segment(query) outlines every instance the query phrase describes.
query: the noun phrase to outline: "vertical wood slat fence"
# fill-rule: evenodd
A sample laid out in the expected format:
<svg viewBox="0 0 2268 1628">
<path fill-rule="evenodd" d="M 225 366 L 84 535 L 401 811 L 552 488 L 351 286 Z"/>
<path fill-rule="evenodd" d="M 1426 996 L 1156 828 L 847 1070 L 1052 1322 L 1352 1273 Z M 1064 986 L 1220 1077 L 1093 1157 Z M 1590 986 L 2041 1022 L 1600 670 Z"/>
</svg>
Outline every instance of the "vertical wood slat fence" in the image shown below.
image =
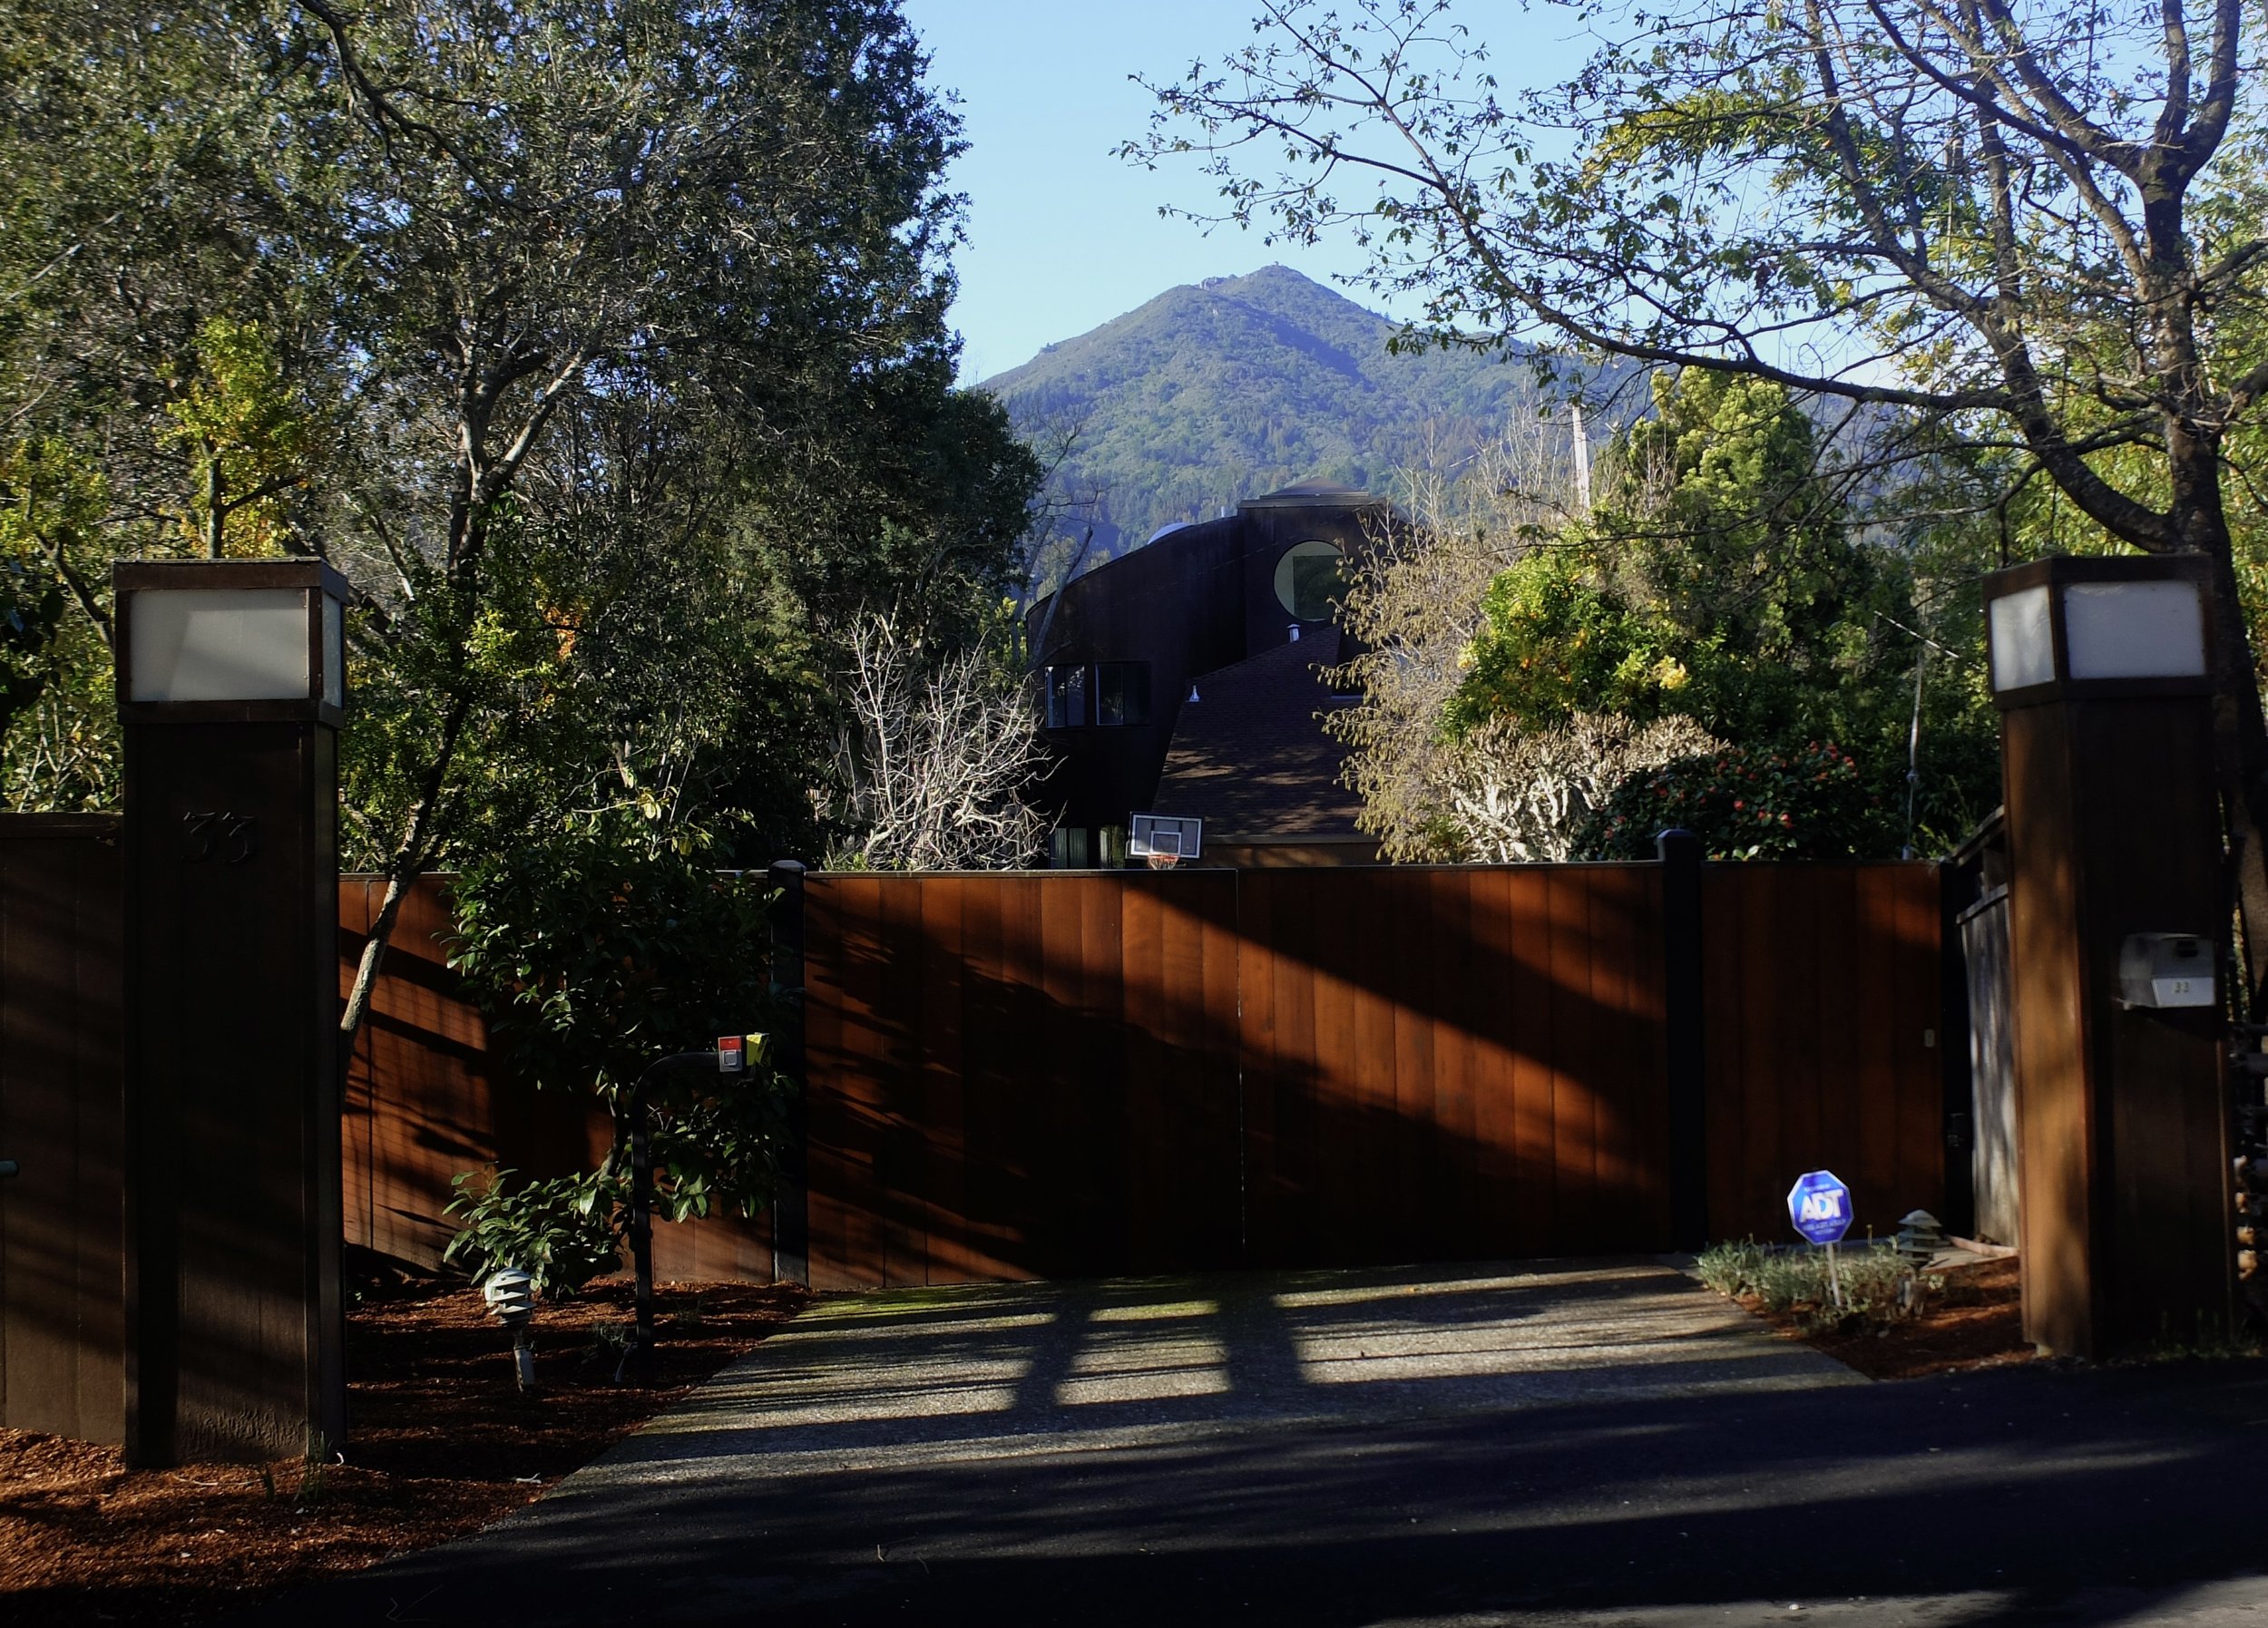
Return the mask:
<svg viewBox="0 0 2268 1628">
<path fill-rule="evenodd" d="M 1234 874 L 814 876 L 805 883 L 810 1277 L 814 1288 L 940 1282 L 1234 1264 L 1237 1151 Z"/>
<path fill-rule="evenodd" d="M 1669 1194 L 1681 1159 L 1704 1183 L 1712 1236 L 1784 1235 L 1784 1191 L 1798 1172 L 1825 1165 L 1853 1184 L 1862 1220 L 1886 1231 L 1906 1209 L 1944 1202 L 1940 872 L 1927 863 L 1707 866 L 1701 889 L 1703 1145 L 1672 1145 L 1661 866 L 1649 864 L 936 876 L 813 874 L 804 882 L 810 1167 L 807 1201 L 814 1287 L 904 1285 L 995 1278 L 1657 1250 L 1672 1246 Z"/>
<path fill-rule="evenodd" d="M 122 1029 L 122 870 L 115 814 L 43 814 L 0 817 L 0 1157 L 16 1161 L 22 1174 L 0 1184 L 0 1425 L 113 1444 L 122 1438 L 124 1420 Z"/>
<path fill-rule="evenodd" d="M 1851 1187 L 1860 1227 L 1885 1236 L 1911 1208 L 1945 1211 L 1945 1070 L 1950 1035 L 1966 1023 L 1948 1004 L 1942 972 L 1941 878 L 1937 865 L 1888 863 L 1710 865 L 1702 873 L 1708 1190 L 1712 1236 L 1788 1237 L 1785 1194 L 1799 1172 L 1830 1167 Z"/>
<path fill-rule="evenodd" d="M 1796 1169 L 1827 1164 L 1854 1185 L 1861 1217 L 1882 1228 L 1944 1192 L 1943 1073 L 1957 1028 L 1942 1005 L 1940 883 L 1933 865 L 1709 866 L 1701 876 L 1705 1145 L 1675 1146 L 1667 1087 L 1662 870 L 1654 865 L 962 876 L 812 875 L 806 893 L 811 1276 L 818 1286 L 1655 1249 L 1669 1243 L 1668 1196 L 1680 1159 L 1699 1162 L 1712 1236 L 1783 1235 L 1784 1187 Z M 103 1440 L 122 1431 L 120 872 L 113 816 L 0 820 L 0 1152 L 24 1171 L 0 1191 L 0 1423 Z M 446 966 L 445 879 L 424 878 L 410 896 L 351 1067 L 345 1143 L 347 1242 L 430 1266 L 453 1225 L 442 1214 L 455 1172 L 496 1161 L 543 1173 L 586 1167 L 607 1145 L 607 1123 L 570 1098 L 535 1095 L 494 1068 L 484 1024 Z M 666 1277 L 769 1279 L 769 1225 L 714 1221 L 657 1229 L 657 1264 Z M 342 880 L 342 990 L 380 897 L 375 880 Z"/>
</svg>

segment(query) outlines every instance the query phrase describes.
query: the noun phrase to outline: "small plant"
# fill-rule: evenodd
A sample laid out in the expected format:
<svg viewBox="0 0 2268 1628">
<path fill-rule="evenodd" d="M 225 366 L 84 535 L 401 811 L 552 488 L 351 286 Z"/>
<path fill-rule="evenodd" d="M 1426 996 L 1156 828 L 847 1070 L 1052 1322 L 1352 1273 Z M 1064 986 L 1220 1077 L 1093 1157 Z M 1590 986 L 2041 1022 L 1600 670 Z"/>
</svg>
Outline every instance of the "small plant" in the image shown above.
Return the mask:
<svg viewBox="0 0 2268 1628">
<path fill-rule="evenodd" d="M 2162 1329 L 2159 1336 L 2136 1361 L 2224 1360 L 2260 1358 L 2263 1353 L 2263 1344 L 2258 1331 L 2225 1321 L 2208 1313 L 2200 1313 L 2195 1329 L 2186 1336 L 2175 1334 L 2169 1324 Z"/>
<path fill-rule="evenodd" d="M 1918 1312 L 1929 1295 L 1943 1291 L 1943 1276 L 1917 1272 L 1891 1243 L 1871 1243 L 1840 1249 L 1832 1279 L 1826 1250 L 1806 1246 L 1780 1249 L 1745 1240 L 1714 1245 L 1696 1257 L 1696 1272 L 1706 1285 L 1732 1298 L 1753 1297 L 1767 1312 L 1798 1314 L 1809 1328 L 1838 1327 L 1855 1316 L 1863 1323 L 1881 1324 Z"/>
<path fill-rule="evenodd" d="M 311 1431 L 308 1438 L 296 1502 L 299 1509 L 314 1509 L 327 1502 L 330 1495 L 329 1473 L 334 1454 L 327 1438 L 321 1431 Z M 264 1476 L 264 1480 L 272 1487 L 272 1477 Z"/>
<path fill-rule="evenodd" d="M 690 1299 L 673 1307 L 670 1314 L 670 1321 L 673 1327 L 688 1330 L 697 1330 L 703 1326 L 705 1312 L 702 1298 L 698 1293 Z"/>
<path fill-rule="evenodd" d="M 553 1301 L 567 1299 L 620 1263 L 615 1184 L 601 1173 L 543 1180 L 524 1179 L 510 1169 L 461 1172 L 452 1182 L 455 1194 L 446 1211 L 466 1222 L 445 1250 L 445 1259 L 466 1264 L 477 1280 L 508 1265 L 528 1272 L 538 1293 Z"/>
<path fill-rule="evenodd" d="M 612 1383 L 621 1383 L 637 1340 L 637 1325 L 633 1320 L 606 1320 L 593 1322 L 590 1330 L 591 1344 L 587 1361 L 595 1366 L 611 1365 Z"/>
<path fill-rule="evenodd" d="M 1705 1285 L 1731 1298 L 1752 1291 L 1767 1252 L 1752 1238 L 1710 1245 L 1696 1257 L 1696 1271 Z"/>
</svg>

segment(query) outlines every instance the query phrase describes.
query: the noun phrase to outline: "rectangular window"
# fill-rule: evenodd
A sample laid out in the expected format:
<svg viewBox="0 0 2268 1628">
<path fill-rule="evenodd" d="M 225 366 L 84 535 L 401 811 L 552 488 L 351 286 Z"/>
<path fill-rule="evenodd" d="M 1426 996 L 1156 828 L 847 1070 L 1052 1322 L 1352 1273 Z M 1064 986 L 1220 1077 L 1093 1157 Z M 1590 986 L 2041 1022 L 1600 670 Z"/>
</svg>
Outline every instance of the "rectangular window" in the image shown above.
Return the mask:
<svg viewBox="0 0 2268 1628">
<path fill-rule="evenodd" d="M 1097 722 L 1106 726 L 1139 726 L 1149 722 L 1149 675 L 1148 663 L 1131 662 L 1101 663 L 1096 669 Z"/>
<path fill-rule="evenodd" d="M 1083 727 L 1088 722 L 1088 669 L 1082 666 L 1060 666 L 1046 668 L 1047 728 Z"/>
</svg>

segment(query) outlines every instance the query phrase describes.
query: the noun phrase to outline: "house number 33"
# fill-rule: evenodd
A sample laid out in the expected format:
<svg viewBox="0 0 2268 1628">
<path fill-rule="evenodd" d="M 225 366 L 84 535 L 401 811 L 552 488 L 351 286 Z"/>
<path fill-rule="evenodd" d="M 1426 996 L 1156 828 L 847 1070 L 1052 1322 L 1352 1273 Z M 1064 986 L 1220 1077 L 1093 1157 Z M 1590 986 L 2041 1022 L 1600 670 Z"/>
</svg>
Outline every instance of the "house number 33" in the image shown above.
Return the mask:
<svg viewBox="0 0 2268 1628">
<path fill-rule="evenodd" d="M 186 863 L 196 864 L 216 860 L 230 865 L 242 864 L 251 859 L 258 850 L 258 817 L 225 810 L 218 812 L 189 812 L 182 815 L 183 860 Z"/>
</svg>

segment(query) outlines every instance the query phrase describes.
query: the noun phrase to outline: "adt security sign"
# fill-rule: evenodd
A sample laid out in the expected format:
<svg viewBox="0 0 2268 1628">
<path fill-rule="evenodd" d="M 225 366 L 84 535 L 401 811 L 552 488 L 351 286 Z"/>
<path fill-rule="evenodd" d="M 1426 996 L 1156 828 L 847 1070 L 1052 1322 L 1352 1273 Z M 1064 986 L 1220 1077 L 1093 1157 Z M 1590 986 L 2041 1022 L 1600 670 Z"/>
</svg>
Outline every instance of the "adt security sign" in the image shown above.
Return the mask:
<svg viewBox="0 0 2268 1628">
<path fill-rule="evenodd" d="M 1789 1192 L 1787 1202 L 1791 1220 L 1796 1231 L 1813 1244 L 1830 1244 L 1839 1242 L 1847 1233 L 1853 1220 L 1849 1188 L 1831 1172 L 1821 1170 L 1802 1175 Z"/>
</svg>

